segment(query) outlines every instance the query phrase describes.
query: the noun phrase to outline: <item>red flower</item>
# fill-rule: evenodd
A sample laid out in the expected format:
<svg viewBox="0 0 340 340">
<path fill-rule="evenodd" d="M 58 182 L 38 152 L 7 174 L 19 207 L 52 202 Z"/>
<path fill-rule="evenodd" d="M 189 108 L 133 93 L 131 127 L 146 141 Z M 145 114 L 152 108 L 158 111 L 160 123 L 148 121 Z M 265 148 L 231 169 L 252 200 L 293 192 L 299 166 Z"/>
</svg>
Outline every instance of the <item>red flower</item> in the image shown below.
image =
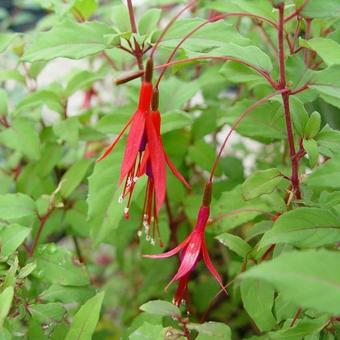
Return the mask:
<svg viewBox="0 0 340 340">
<path fill-rule="evenodd" d="M 129 217 L 129 209 L 134 188 L 138 178 L 146 174 L 148 178 L 141 226 L 145 227 L 146 238 L 154 242 L 154 237 L 159 233 L 157 217 L 159 211 L 165 199 L 166 189 L 166 171 L 165 164 L 167 163 L 172 171 L 186 186 L 190 187 L 185 180 L 172 163 L 166 154 L 162 142 L 160 132 L 160 115 L 156 106 L 158 106 L 158 93 L 156 90 L 154 96 L 151 82 L 153 65 L 150 59 L 147 64 L 144 81 L 142 82 L 138 107 L 135 113 L 129 120 L 112 144 L 108 147 L 102 156 L 97 160 L 102 160 L 110 154 L 122 136 L 126 129 L 130 126 L 127 142 L 121 168 L 119 183 L 125 178 L 125 182 L 122 194 L 120 197 L 120 202 L 128 196 L 128 200 L 127 205 L 124 211 L 126 219 Z M 153 101 L 153 111 L 150 111 L 151 101 Z M 150 227 L 152 224 L 152 237 L 150 237 Z M 141 229 L 138 234 L 141 235 Z"/>
<path fill-rule="evenodd" d="M 225 292 L 226 291 L 223 285 L 221 277 L 215 268 L 209 256 L 205 238 L 205 231 L 210 213 L 209 204 L 210 206 L 211 184 L 208 184 L 204 195 L 203 203 L 199 210 L 195 227 L 189 236 L 175 248 L 163 254 L 145 255 L 143 257 L 159 259 L 170 257 L 182 251 L 180 267 L 175 275 L 166 287 L 166 289 L 175 281 L 179 280 L 179 285 L 174 300 L 177 305 L 183 300 L 187 301 L 187 286 L 189 275 L 195 268 L 197 263 L 200 259 L 200 254 L 202 257 L 204 262 L 208 269 L 215 278 Z"/>
</svg>

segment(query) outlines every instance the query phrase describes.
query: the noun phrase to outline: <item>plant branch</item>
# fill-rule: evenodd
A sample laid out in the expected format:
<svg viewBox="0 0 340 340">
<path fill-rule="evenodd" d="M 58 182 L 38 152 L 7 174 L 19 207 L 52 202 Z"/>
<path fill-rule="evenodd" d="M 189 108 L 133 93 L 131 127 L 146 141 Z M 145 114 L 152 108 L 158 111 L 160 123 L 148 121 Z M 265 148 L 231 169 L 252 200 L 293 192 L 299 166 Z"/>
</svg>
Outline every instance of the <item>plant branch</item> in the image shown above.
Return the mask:
<svg viewBox="0 0 340 340">
<path fill-rule="evenodd" d="M 296 153 L 294 138 L 291 115 L 290 109 L 289 98 L 290 92 L 287 90 L 281 93 L 283 103 L 285 119 L 289 149 L 290 156 L 291 160 L 291 180 L 292 184 L 293 192 L 297 199 L 301 198 L 299 178 L 298 169 L 299 164 L 299 160 L 295 157 Z M 279 70 L 280 76 L 279 85 L 281 90 L 286 89 L 286 75 L 285 62 L 284 39 L 284 3 L 280 3 L 278 6 L 279 14 L 278 32 Z"/>
</svg>

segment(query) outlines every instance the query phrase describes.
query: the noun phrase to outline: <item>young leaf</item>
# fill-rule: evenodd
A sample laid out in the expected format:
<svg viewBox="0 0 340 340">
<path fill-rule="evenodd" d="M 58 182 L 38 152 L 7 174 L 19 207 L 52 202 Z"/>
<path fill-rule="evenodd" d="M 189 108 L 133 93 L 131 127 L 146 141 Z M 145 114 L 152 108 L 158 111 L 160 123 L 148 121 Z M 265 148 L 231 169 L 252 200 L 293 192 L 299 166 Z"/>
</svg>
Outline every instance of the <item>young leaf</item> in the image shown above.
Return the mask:
<svg viewBox="0 0 340 340">
<path fill-rule="evenodd" d="M 241 238 L 238 236 L 232 234 L 226 233 L 224 233 L 216 237 L 221 243 L 237 254 L 243 258 L 246 258 L 248 254 L 251 250 L 252 249 L 247 242 L 246 242 Z"/>
<path fill-rule="evenodd" d="M 312 138 L 316 136 L 318 133 L 320 129 L 321 123 L 321 118 L 320 114 L 316 111 L 314 111 L 309 118 L 309 119 L 306 124 L 304 130 L 304 135 L 306 139 Z"/>
<path fill-rule="evenodd" d="M 260 247 L 265 247 L 271 244 L 280 243 L 288 243 L 300 247 L 318 247 L 324 245 L 331 244 L 340 241 L 340 223 L 337 217 L 327 209 L 301 207 L 282 214 L 275 222 L 273 228 L 265 233 L 260 243 Z"/>
<path fill-rule="evenodd" d="M 157 24 L 160 19 L 161 14 L 162 10 L 154 8 L 147 11 L 140 20 L 138 26 L 138 33 L 143 36 L 144 35 L 148 35 L 152 33 L 157 28 Z"/>
<path fill-rule="evenodd" d="M 64 340 L 91 340 L 100 316 L 100 312 L 105 292 L 101 292 L 96 295 L 92 298 L 87 301 L 79 310 L 76 314 L 69 330 Z"/>
<path fill-rule="evenodd" d="M 15 33 L 0 33 L 0 53 L 4 52 L 12 43 L 17 36 L 17 34 Z"/>
<path fill-rule="evenodd" d="M 313 18 L 325 18 L 329 17 L 330 18 L 334 17 L 335 18 L 339 18 L 340 16 L 340 5 L 338 1 L 339 0 L 328 0 L 327 2 L 327 6 L 325 6 L 325 1 L 323 0 L 311 0 L 307 2 L 306 1 L 306 5 L 303 8 L 301 14 L 303 16 Z"/>
<path fill-rule="evenodd" d="M 303 142 L 303 146 L 305 150 L 307 153 L 309 159 L 310 165 L 313 169 L 317 163 L 319 156 L 318 146 L 316 141 L 313 139 L 304 139 Z"/>
<path fill-rule="evenodd" d="M 255 198 L 264 194 L 268 194 L 274 191 L 283 178 L 281 173 L 278 169 L 274 168 L 272 169 L 260 170 L 256 171 L 249 177 L 245 181 L 242 185 L 242 193 L 245 199 L 246 200 L 250 200 Z"/>
<path fill-rule="evenodd" d="M 270 261 L 264 262 L 252 268 L 239 276 L 242 279 L 256 278 L 267 282 L 273 285 L 286 299 L 299 306 L 306 308 L 312 308 L 318 311 L 336 315 L 340 313 L 340 273 L 338 269 L 340 258 L 340 253 L 324 250 L 309 250 L 300 252 L 294 251 L 283 254 Z"/>
<path fill-rule="evenodd" d="M 148 313 L 153 314 L 165 316 L 170 316 L 172 317 L 177 316 L 181 316 L 181 312 L 180 312 L 179 308 L 174 305 L 173 304 L 166 301 L 158 300 L 154 300 L 146 303 L 141 306 L 140 307 L 141 310 Z"/>
<path fill-rule="evenodd" d="M 241 281 L 240 287 L 241 291 L 241 295 L 244 307 L 247 312 L 254 321 L 261 331 L 267 331 L 272 329 L 276 325 L 276 321 L 272 313 L 272 309 L 274 300 L 274 289 L 268 283 L 261 281 L 257 279 L 248 279 Z"/>
</svg>

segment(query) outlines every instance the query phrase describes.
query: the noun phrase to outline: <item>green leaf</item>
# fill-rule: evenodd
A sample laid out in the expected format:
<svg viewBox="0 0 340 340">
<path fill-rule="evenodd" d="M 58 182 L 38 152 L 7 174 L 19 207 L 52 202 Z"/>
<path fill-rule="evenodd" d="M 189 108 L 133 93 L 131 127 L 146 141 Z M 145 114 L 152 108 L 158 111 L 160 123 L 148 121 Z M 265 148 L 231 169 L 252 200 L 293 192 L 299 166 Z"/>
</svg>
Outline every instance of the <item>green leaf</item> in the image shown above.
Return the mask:
<svg viewBox="0 0 340 340">
<path fill-rule="evenodd" d="M 229 326 L 223 323 L 217 322 L 206 322 L 201 324 L 191 323 L 188 324 L 188 328 L 191 330 L 196 330 L 199 334 L 196 338 L 196 339 L 201 340 L 211 339 L 224 340 L 230 340 L 232 339 L 231 334 L 231 330 Z"/>
<path fill-rule="evenodd" d="M 338 269 L 340 258 L 340 253 L 324 250 L 310 250 L 297 252 L 295 251 L 283 254 L 270 261 L 264 262 L 252 268 L 240 276 L 241 279 L 256 278 L 267 282 L 272 285 L 288 300 L 303 308 L 312 308 L 318 311 L 337 315 L 340 311 L 340 273 Z"/>
<path fill-rule="evenodd" d="M 80 185 L 88 171 L 92 163 L 92 159 L 83 159 L 78 162 L 73 164 L 66 172 L 61 179 L 60 194 L 61 192 L 62 197 L 67 198 L 73 193 L 76 188 Z"/>
<path fill-rule="evenodd" d="M 78 117 L 71 117 L 64 120 L 60 120 L 62 121 L 56 122 L 53 126 L 53 130 L 56 136 L 60 138 L 62 140 L 64 140 L 73 146 L 77 145 L 77 144 L 79 140 L 79 130 L 81 126 Z"/>
<path fill-rule="evenodd" d="M 333 65 L 340 64 L 340 45 L 335 41 L 328 38 L 324 38 L 318 37 L 308 40 L 300 39 L 300 46 L 305 47 L 314 51 L 322 58 L 327 65 Z"/>
<path fill-rule="evenodd" d="M 148 340 L 164 340 L 165 338 L 165 330 L 162 325 L 157 325 L 151 324 L 148 322 L 144 322 L 141 327 L 137 328 L 129 337 L 129 340 L 141 340 L 139 339 Z"/>
<path fill-rule="evenodd" d="M 63 104 L 60 97 L 56 92 L 51 89 L 42 89 L 33 92 L 25 97 L 22 101 L 20 101 L 16 107 L 16 111 L 19 112 L 26 110 L 32 109 L 34 107 L 39 107 L 45 105 L 52 110 L 59 113 L 63 112 L 64 108 Z"/>
<path fill-rule="evenodd" d="M 68 97 L 72 95 L 74 93 L 79 90 L 83 90 L 87 89 L 95 82 L 103 78 L 103 74 L 96 72 L 97 73 L 84 70 L 77 72 L 68 82 L 65 91 L 66 96 Z"/>
<path fill-rule="evenodd" d="M 310 81 L 309 88 L 317 90 L 323 100 L 324 100 L 330 104 L 340 108 L 340 80 L 338 76 L 340 69 L 340 65 L 333 65 L 321 71 L 315 72 L 314 73 Z"/>
<path fill-rule="evenodd" d="M 241 294 L 243 305 L 249 316 L 253 319 L 257 326 L 261 331 L 267 331 L 272 329 L 276 325 L 276 321 L 272 313 L 272 309 L 274 300 L 274 290 L 271 285 L 265 282 L 261 281 L 257 279 L 242 280 L 240 286 Z"/>
<path fill-rule="evenodd" d="M 33 200 L 29 196 L 19 193 L 15 194 L 8 194 L 0 195 L 0 213 L 1 219 L 6 220 L 12 220 L 21 218 L 26 217 L 34 217 L 36 214 L 36 206 Z"/>
<path fill-rule="evenodd" d="M 333 159 L 329 160 L 316 169 L 307 177 L 305 181 L 307 185 L 313 188 L 327 188 L 340 189 L 340 174 L 339 170 L 340 164 L 340 158 L 338 157 Z"/>
<path fill-rule="evenodd" d="M 309 119 L 309 116 L 307 111 L 305 108 L 303 103 L 295 96 L 291 96 L 289 97 L 291 108 L 291 112 L 294 126 L 299 136 L 303 136 L 304 130 L 305 132 L 305 127 Z"/>
<path fill-rule="evenodd" d="M 83 286 L 85 287 L 73 286 L 64 286 L 56 284 L 53 284 L 46 290 L 39 295 L 39 299 L 40 298 L 45 301 L 49 301 L 53 302 L 55 301 L 59 301 L 63 303 L 69 303 L 78 302 L 83 303 L 87 300 L 91 298 L 95 294 L 95 290 L 93 287 L 89 287 Z"/>
<path fill-rule="evenodd" d="M 18 272 L 18 277 L 19 279 L 23 279 L 27 277 L 34 271 L 36 267 L 36 263 L 34 262 L 30 262 L 20 269 L 19 274 Z"/>
<path fill-rule="evenodd" d="M 24 241 L 29 234 L 31 230 L 30 228 L 23 227 L 17 224 L 12 224 L 2 229 L 0 229 L 0 250 L 1 250 L 0 254 L 3 256 L 8 256 L 14 252 Z"/>
<path fill-rule="evenodd" d="M 177 111 L 168 112 L 164 114 L 162 114 L 161 119 L 162 119 L 161 128 L 161 133 L 163 134 L 174 130 L 181 129 L 185 127 L 190 126 L 192 123 L 192 117 L 188 114 L 182 111 L 176 110 Z"/>
<path fill-rule="evenodd" d="M 4 52 L 12 43 L 17 36 L 17 34 L 15 33 L 0 33 L 0 53 Z"/>
<path fill-rule="evenodd" d="M 61 321 L 61 320 L 66 312 L 66 311 L 62 305 L 63 304 L 57 303 L 50 303 L 46 304 L 32 304 L 28 306 L 28 310 L 31 314 L 33 318 L 34 319 L 41 323 L 48 323 Z"/>
<path fill-rule="evenodd" d="M 47 61 L 58 57 L 62 57 L 74 59 L 78 59 L 95 54 L 104 50 L 107 46 L 105 35 L 115 32 L 112 29 L 103 23 L 95 22 L 78 23 L 68 20 L 66 20 L 59 23 L 48 32 L 37 33 L 32 42 L 28 46 L 23 56 L 23 60 L 28 62 L 41 61 Z"/>
<path fill-rule="evenodd" d="M 157 28 L 157 24 L 159 21 L 161 16 L 161 12 L 163 12 L 159 9 L 154 9 L 147 10 L 140 20 L 138 26 L 138 33 L 141 35 L 148 35 L 152 33 Z"/>
<path fill-rule="evenodd" d="M 237 254 L 243 258 L 246 258 L 248 254 L 251 250 L 252 249 L 249 245 L 248 243 L 238 236 L 227 233 L 223 233 L 223 234 L 217 236 L 216 238 L 224 245 Z"/>
<path fill-rule="evenodd" d="M 325 150 L 325 149 L 330 151 L 332 153 L 338 153 L 340 149 L 340 132 L 336 130 L 331 129 L 329 126 L 325 126 L 315 138 L 315 139 L 320 147 Z M 319 152 L 323 153 L 322 151 Z"/>
<path fill-rule="evenodd" d="M 154 300 L 146 303 L 141 306 L 140 305 L 140 310 L 152 314 L 175 317 L 176 316 L 181 316 L 181 312 L 180 312 L 179 308 L 174 305 L 173 304 L 166 301 L 158 300 Z"/>
<path fill-rule="evenodd" d="M 260 243 L 260 247 L 265 247 L 271 244 L 280 243 L 288 243 L 300 247 L 318 247 L 324 245 L 331 244 L 340 240 L 340 223 L 335 215 L 326 209 L 302 207 L 282 214 L 275 222 L 273 228 L 265 233 Z"/>
<path fill-rule="evenodd" d="M 309 0 L 303 8 L 301 15 L 306 17 L 315 18 L 321 18 L 334 17 L 339 18 L 340 16 L 340 5 L 338 1 L 339 0 L 327 0 L 327 4 L 325 7 L 325 1 L 323 0 Z"/>
<path fill-rule="evenodd" d="M 108 235 L 112 235 L 115 229 L 117 228 L 120 221 L 124 217 L 123 210 L 125 205 L 117 203 L 121 193 L 118 187 L 118 182 L 120 170 L 120 166 L 122 149 L 119 145 L 108 157 L 101 161 L 96 163 L 92 174 L 89 178 L 88 207 L 88 213 L 89 225 L 91 225 L 91 236 L 95 245 L 97 245 L 101 242 L 103 242 Z M 137 190 L 140 183 L 137 183 L 136 188 Z"/>
<path fill-rule="evenodd" d="M 315 137 L 318 133 L 320 129 L 321 123 L 321 118 L 320 114 L 316 111 L 314 111 L 309 118 L 309 119 L 306 124 L 304 130 L 304 135 L 307 139 Z"/>
<path fill-rule="evenodd" d="M 34 160 L 38 160 L 40 157 L 40 140 L 39 135 L 34 123 L 26 118 L 21 117 L 16 119 L 13 123 L 11 127 L 6 129 L 0 133 L 0 142 L 8 147 L 18 151 L 30 159 Z"/>
<path fill-rule="evenodd" d="M 74 4 L 71 10 L 74 14 L 75 17 L 80 19 L 84 21 L 84 19 L 88 19 L 95 11 L 97 7 L 97 0 L 75 0 Z"/>
<path fill-rule="evenodd" d="M 220 20 L 219 21 L 213 22 L 206 25 L 190 36 L 190 38 L 180 46 L 188 52 L 190 51 L 195 52 L 203 52 L 212 50 L 214 48 L 228 46 L 230 47 L 229 43 L 241 45 L 249 44 L 249 40 L 245 38 L 233 29 L 232 25 Z M 200 18 L 191 18 L 178 20 L 173 24 L 162 41 L 160 45 L 172 49 L 179 44 L 183 37 L 205 22 L 205 20 Z"/>
<path fill-rule="evenodd" d="M 7 287 L 7 288 L 3 290 L 3 291 L 0 295 L 0 329 L 2 329 L 3 324 L 6 319 L 8 314 L 11 307 L 12 301 L 14 295 L 14 291 L 13 287 Z"/>
<path fill-rule="evenodd" d="M 194 145 L 190 146 L 188 152 L 188 156 L 191 162 L 205 170 L 210 171 L 216 157 L 216 152 L 212 145 L 207 143 L 203 140 L 197 140 Z M 216 175 L 219 176 L 222 174 L 221 168 L 220 164 L 217 168 Z"/>
<path fill-rule="evenodd" d="M 281 173 L 278 169 L 274 168 L 272 169 L 260 170 L 256 171 L 250 176 L 248 177 L 242 185 L 242 194 L 246 200 L 250 200 L 255 198 L 264 194 L 268 194 L 274 191 L 279 184 L 283 178 Z"/>
<path fill-rule="evenodd" d="M 87 301 L 79 310 L 76 314 L 69 330 L 64 340 L 91 340 L 97 324 L 99 319 L 100 313 L 101 308 L 104 297 L 104 291 L 96 295 L 92 298 Z"/>
<path fill-rule="evenodd" d="M 51 283 L 62 285 L 83 286 L 89 284 L 89 277 L 84 265 L 74 263 L 72 255 L 68 250 L 59 247 L 54 244 L 47 244 L 38 247 L 34 257 L 36 261 L 37 267 L 33 274 L 39 278 L 42 278 Z"/>
<path fill-rule="evenodd" d="M 303 142 L 303 146 L 305 150 L 307 153 L 309 159 L 310 165 L 313 169 L 317 163 L 319 156 L 318 146 L 316 141 L 313 139 L 304 139 Z"/>
<path fill-rule="evenodd" d="M 228 214 L 228 217 L 223 219 L 220 227 L 215 226 L 216 232 L 224 232 L 232 229 L 242 224 L 252 220 L 256 217 L 273 211 L 278 212 L 285 210 L 285 203 L 278 193 L 266 194 L 254 199 L 245 201 L 241 191 L 241 186 L 236 186 L 233 190 L 229 191 L 223 192 L 217 204 L 212 207 L 213 211 L 211 215 L 214 216 L 220 216 L 224 214 Z"/>
</svg>

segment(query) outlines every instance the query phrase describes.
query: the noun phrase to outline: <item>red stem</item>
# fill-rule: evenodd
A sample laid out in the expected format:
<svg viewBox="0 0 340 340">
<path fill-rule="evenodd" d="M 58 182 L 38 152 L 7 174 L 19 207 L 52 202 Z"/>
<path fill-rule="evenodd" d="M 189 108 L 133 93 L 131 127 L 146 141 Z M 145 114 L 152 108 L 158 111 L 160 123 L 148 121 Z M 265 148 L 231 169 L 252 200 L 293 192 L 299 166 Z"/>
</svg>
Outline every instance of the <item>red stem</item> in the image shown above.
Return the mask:
<svg viewBox="0 0 340 340">
<path fill-rule="evenodd" d="M 127 0 L 127 4 L 128 8 L 129 16 L 131 27 L 131 29 L 133 33 L 137 33 L 137 29 L 135 19 L 133 7 L 132 2 L 132 0 Z"/>
<path fill-rule="evenodd" d="M 291 161 L 291 179 L 293 191 L 297 199 L 301 198 L 300 186 L 298 172 L 299 160 L 295 157 L 296 153 L 294 139 L 291 116 L 289 100 L 290 92 L 287 90 L 281 93 L 283 103 L 286 126 L 289 149 Z M 286 89 L 286 74 L 285 63 L 284 40 L 284 3 L 278 4 L 279 14 L 278 34 L 279 66 L 280 79 L 279 81 L 280 89 L 282 90 Z"/>
<path fill-rule="evenodd" d="M 285 23 L 291 20 L 292 19 L 296 16 L 298 16 L 303 9 L 309 1 L 310 0 L 305 0 L 303 4 L 294 12 L 290 15 L 288 16 L 284 19 L 284 23 Z"/>
</svg>

